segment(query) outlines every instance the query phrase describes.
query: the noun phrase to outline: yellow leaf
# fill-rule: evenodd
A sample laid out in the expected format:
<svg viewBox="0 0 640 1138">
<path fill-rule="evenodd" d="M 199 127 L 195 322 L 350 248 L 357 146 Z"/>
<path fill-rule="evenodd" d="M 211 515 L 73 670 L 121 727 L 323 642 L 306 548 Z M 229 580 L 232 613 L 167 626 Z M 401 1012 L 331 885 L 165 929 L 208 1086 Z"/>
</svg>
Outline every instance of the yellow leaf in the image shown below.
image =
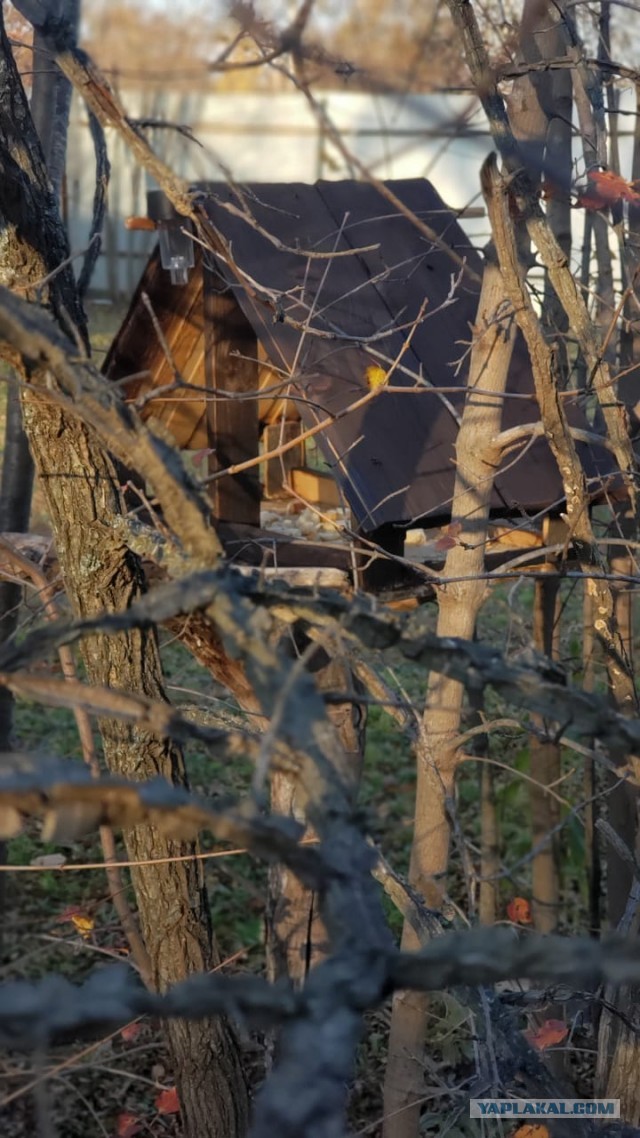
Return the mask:
<svg viewBox="0 0 640 1138">
<path fill-rule="evenodd" d="M 370 390 L 375 390 L 387 384 L 387 374 L 385 370 L 378 365 L 369 365 L 365 371 L 365 376 Z"/>
<path fill-rule="evenodd" d="M 83 939 L 88 939 L 90 934 L 94 927 L 95 923 L 92 917 L 82 913 L 75 913 L 71 916 L 71 920 L 76 930 Z"/>
</svg>

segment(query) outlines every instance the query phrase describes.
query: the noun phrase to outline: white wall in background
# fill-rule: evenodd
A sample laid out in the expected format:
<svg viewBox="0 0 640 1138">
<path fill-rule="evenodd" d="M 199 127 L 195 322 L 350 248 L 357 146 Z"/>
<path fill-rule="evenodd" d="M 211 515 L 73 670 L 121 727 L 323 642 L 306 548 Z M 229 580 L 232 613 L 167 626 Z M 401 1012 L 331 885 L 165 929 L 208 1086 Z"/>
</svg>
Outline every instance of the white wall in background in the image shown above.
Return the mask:
<svg viewBox="0 0 640 1138">
<path fill-rule="evenodd" d="M 160 120 L 190 127 L 197 143 L 172 130 L 153 130 L 152 143 L 180 175 L 191 181 L 224 179 L 227 174 L 239 181 L 286 182 L 358 177 L 358 170 L 342 154 L 301 94 L 216 94 L 211 91 L 121 91 L 126 109 L 133 119 Z M 492 147 L 486 121 L 477 100 L 466 94 L 440 94 L 413 96 L 374 95 L 338 91 L 321 93 L 320 100 L 350 153 L 382 180 L 423 176 L 431 180 L 446 203 L 457 209 L 470 205 L 480 206 L 479 173 L 482 162 Z M 112 170 L 103 252 L 93 280 L 93 292 L 110 296 L 131 295 L 154 239 L 151 234 L 124 230 L 125 217 L 146 214 L 147 180 L 118 137 L 110 130 L 106 133 Z M 69 142 L 67 196 L 69 223 L 73 250 L 82 249 L 86 243 L 94 189 L 94 159 L 84 106 L 74 99 Z M 620 120 L 622 170 L 630 177 L 635 104 L 632 87 L 622 92 Z M 489 233 L 486 220 L 464 220 L 460 223 L 477 245 L 483 245 Z M 574 246 L 579 249 L 582 234 L 583 210 L 573 212 Z M 573 143 L 576 177 L 584 171 L 579 138 Z"/>
<path fill-rule="evenodd" d="M 245 94 L 237 95 L 188 92 L 152 92 L 144 91 L 122 92 L 123 101 L 131 118 L 160 120 L 188 126 L 201 145 L 174 131 L 153 129 L 153 142 L 177 173 L 191 181 L 224 179 L 227 173 L 238 181 L 287 182 L 358 177 L 358 171 L 343 156 L 300 94 Z M 480 205 L 478 174 L 482 162 L 491 147 L 485 121 L 476 101 L 467 95 L 379 96 L 346 92 L 325 92 L 321 101 L 349 151 L 380 179 L 426 176 L 448 204 L 459 209 L 469 204 Z M 132 292 L 153 239 L 146 233 L 126 231 L 123 222 L 128 215 L 146 215 L 146 177 L 133 161 L 117 135 L 106 132 L 112 171 L 103 253 L 93 279 L 92 291 L 113 296 Z M 94 192 L 94 160 L 84 107 L 74 100 L 69 141 L 67 195 L 69 225 L 74 251 L 85 246 Z M 486 237 L 486 222 L 465 222 L 468 233 L 481 244 Z"/>
</svg>

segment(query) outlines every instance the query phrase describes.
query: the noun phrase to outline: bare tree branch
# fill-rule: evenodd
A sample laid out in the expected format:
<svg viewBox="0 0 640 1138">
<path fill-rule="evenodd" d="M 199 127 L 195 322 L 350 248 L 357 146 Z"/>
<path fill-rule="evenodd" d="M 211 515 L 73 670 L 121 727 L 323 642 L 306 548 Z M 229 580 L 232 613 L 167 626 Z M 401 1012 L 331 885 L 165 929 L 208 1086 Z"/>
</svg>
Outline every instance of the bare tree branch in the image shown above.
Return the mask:
<svg viewBox="0 0 640 1138">
<path fill-rule="evenodd" d="M 107 207 L 107 194 L 110 176 L 110 167 L 104 131 L 97 117 L 89 110 L 88 115 L 89 130 L 93 141 L 96 163 L 96 176 L 91 223 L 89 231 L 89 240 L 78 279 L 77 289 L 81 298 L 85 297 L 100 254 L 102 242 L 102 233 Z"/>
</svg>

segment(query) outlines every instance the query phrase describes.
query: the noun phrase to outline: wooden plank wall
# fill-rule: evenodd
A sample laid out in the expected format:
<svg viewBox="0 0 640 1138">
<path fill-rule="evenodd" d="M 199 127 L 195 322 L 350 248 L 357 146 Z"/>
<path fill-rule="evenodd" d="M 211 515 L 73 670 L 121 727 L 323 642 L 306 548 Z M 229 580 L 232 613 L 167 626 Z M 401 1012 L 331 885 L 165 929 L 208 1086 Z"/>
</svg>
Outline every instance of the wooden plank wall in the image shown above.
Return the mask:
<svg viewBox="0 0 640 1138">
<path fill-rule="evenodd" d="M 205 325 L 205 377 L 208 396 L 206 412 L 209 454 L 209 472 L 213 474 L 230 466 L 258 456 L 259 450 L 258 362 L 256 336 L 231 291 L 221 289 L 220 280 L 203 265 L 203 285 Z M 258 465 L 243 473 L 218 479 L 209 485 L 214 517 L 220 521 L 259 525 L 261 493 Z M 234 399 L 233 395 L 252 395 L 256 398 Z M 228 392 L 231 397 L 219 396 L 218 391 Z"/>
</svg>

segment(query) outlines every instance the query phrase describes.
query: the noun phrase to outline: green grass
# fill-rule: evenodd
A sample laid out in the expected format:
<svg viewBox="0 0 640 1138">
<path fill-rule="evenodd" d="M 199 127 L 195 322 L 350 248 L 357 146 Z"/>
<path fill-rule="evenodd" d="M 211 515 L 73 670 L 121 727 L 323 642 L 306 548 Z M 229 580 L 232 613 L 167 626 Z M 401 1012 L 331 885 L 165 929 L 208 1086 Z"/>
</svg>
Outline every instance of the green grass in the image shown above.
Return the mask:
<svg viewBox="0 0 640 1138">
<path fill-rule="evenodd" d="M 71 925 L 58 922 L 65 909 L 74 905 L 95 917 L 94 944 L 115 952 L 121 939 L 101 871 L 8 875 L 7 898 L 11 918 L 4 937 L 12 946 L 5 958 L 5 976 L 37 976 L 55 970 L 77 980 L 105 959 L 83 944 Z M 412 833 L 415 763 L 409 741 L 384 709 L 373 706 L 369 712 L 365 763 L 360 800 L 367 830 L 399 873 L 407 872 Z M 206 862 L 206 880 L 213 924 L 223 959 L 244 951 L 241 967 L 259 971 L 264 967 L 263 934 L 267 873 L 264 865 L 245 854 Z M 527 784 L 517 776 L 528 769 L 527 733 L 504 730 L 491 735 L 491 755 L 510 769 L 496 774 L 496 797 L 501 827 L 504 862 L 513 864 L 531 849 Z M 351 1110 L 352 1126 L 367 1127 L 379 1116 L 388 1024 L 388 1008 L 369 1015 L 367 1036 L 360 1053 Z M 16 707 L 16 731 L 21 745 L 80 760 L 73 716 L 68 712 L 18 700 Z M 168 690 L 175 704 L 198 704 L 209 711 L 228 706 L 228 698 L 180 645 L 170 642 L 161 647 Z M 473 1061 L 470 1024 L 460 1022 L 458 1005 L 444 997 L 433 1002 L 429 1034 L 429 1061 L 452 1072 L 465 1071 Z M 252 768 L 247 758 L 229 764 L 200 745 L 188 745 L 185 755 L 193 789 L 203 795 L 243 795 L 250 787 Z M 483 635 L 489 642 L 513 649 L 528 642 L 527 627 L 530 585 L 509 596 L 507 590 L 497 591 L 483 614 Z M 124 1101 L 147 1116 L 152 1107 L 143 1087 L 133 1081 L 124 1092 L 121 1082 L 78 1074 L 76 1081 L 101 1118 L 114 1117 Z M 584 918 L 581 828 L 574 822 L 564 833 L 566 923 L 576 929 Z M 464 763 L 458 780 L 457 807 L 460 831 L 472 853 L 479 836 L 479 780 L 477 763 Z M 386 678 L 420 713 L 427 678 L 423 670 L 391 656 L 378 661 Z M 8 861 L 24 865 L 56 847 L 42 844 L 36 828 L 9 842 Z M 444 1112 L 461 1138 L 467 1137 L 466 1120 L 461 1115 L 455 1123 L 451 1099 L 432 1102 L 424 1119 L 424 1133 L 437 1133 Z M 458 847 L 453 845 L 450 891 L 454 901 L 466 912 L 468 897 Z M 503 907 L 514 894 L 529 895 L 531 866 L 526 865 L 500 886 Z M 99 844 L 93 838 L 64 851 L 75 862 L 100 860 Z M 62 1133 L 70 1137 L 99 1134 L 89 1123 L 84 1133 L 76 1118 L 63 1113 Z M 486 704 L 489 718 L 514 714 L 492 693 Z M 149 1076 L 147 1051 L 140 1058 L 123 1056 L 131 1071 Z M 399 937 L 402 921 L 387 899 L 383 902 L 392 931 Z M 55 1092 L 59 1110 L 73 1099 L 71 1087 Z M 162 1054 L 160 1037 L 152 1032 L 148 1041 L 154 1055 Z M 573 801 L 578 797 L 577 774 L 564 790 Z M 568 609 L 567 620 L 573 637 L 577 614 Z M 568 642 L 566 652 L 572 658 L 577 645 Z M 26 1123 L 16 1136 L 25 1138 L 29 1131 Z M 104 1064 L 121 1063 L 109 1054 Z M 205 834 L 202 848 L 213 848 Z"/>
<path fill-rule="evenodd" d="M 383 707 L 369 708 L 365 762 L 360 801 L 366 828 L 399 873 L 407 873 L 412 834 L 415 785 L 415 760 L 407 738 Z M 260 953 L 266 876 L 265 868 L 244 855 L 208 862 L 206 871 L 214 924 L 225 956 L 244 948 Z M 517 775 L 528 770 L 529 752 L 524 719 L 522 732 L 504 730 L 491 735 L 491 756 L 509 769 L 496 771 L 496 798 L 506 863 L 517 863 L 531 848 L 527 783 Z M 21 746 L 81 760 L 73 714 L 20 700 L 16 706 L 16 732 Z M 168 692 L 175 704 L 201 706 L 210 712 L 231 706 L 229 699 L 181 646 L 172 641 L 162 648 Z M 206 796 L 244 795 L 250 788 L 252 768 L 248 758 L 237 757 L 231 765 L 202 746 L 189 744 L 185 753 L 190 782 L 195 791 Z M 513 649 L 528 642 L 527 617 L 532 587 L 525 585 L 512 597 L 498 590 L 482 615 L 482 634 L 489 641 Z M 104 882 L 100 875 L 42 873 L 29 880 L 27 892 L 38 894 L 49 907 L 92 901 L 91 881 L 102 880 L 96 894 L 103 896 Z M 458 781 L 457 810 L 466 842 L 475 845 L 479 838 L 479 765 L 470 762 L 463 764 Z M 427 678 L 421 669 L 400 660 L 387 658 L 378 662 L 388 683 L 396 687 L 420 715 Z M 582 832 L 578 821 L 572 821 L 563 836 L 566 873 L 575 894 L 575 882 L 580 880 L 583 851 Z M 42 852 L 55 852 L 51 846 L 43 849 L 35 832 L 10 843 L 9 859 L 23 865 Z M 459 860 L 454 848 L 451 886 L 455 901 L 466 909 L 466 887 Z M 529 885 L 529 866 L 520 867 L 513 882 L 507 878 L 501 886 L 505 904 L 516 891 L 525 892 Z M 486 711 L 489 718 L 514 714 L 489 692 Z M 99 847 L 96 842 L 84 844 L 82 860 L 99 860 Z M 570 778 L 564 794 L 580 799 L 579 777 Z M 390 925 L 399 934 L 401 922 L 398 914 L 387 904 Z M 567 644 L 568 657 L 573 660 L 577 644 Z M 567 770 L 575 761 L 573 755 L 566 755 Z M 203 848 L 211 848 L 211 840 L 204 836 Z M 26 882 L 20 885 L 21 895 L 24 899 Z M 78 861 L 79 850 L 73 850 L 73 860 Z"/>
</svg>

